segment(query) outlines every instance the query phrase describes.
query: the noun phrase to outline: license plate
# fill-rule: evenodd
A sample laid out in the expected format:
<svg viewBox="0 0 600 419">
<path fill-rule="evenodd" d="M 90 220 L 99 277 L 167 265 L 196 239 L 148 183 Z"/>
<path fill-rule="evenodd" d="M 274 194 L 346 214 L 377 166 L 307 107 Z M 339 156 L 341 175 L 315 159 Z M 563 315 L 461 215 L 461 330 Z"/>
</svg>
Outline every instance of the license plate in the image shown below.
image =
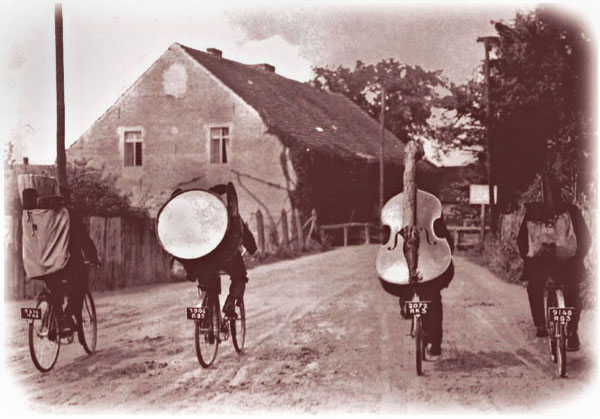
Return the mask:
<svg viewBox="0 0 600 419">
<path fill-rule="evenodd" d="M 187 315 L 187 319 L 193 320 L 197 320 L 204 319 L 206 312 L 206 308 L 200 307 L 187 307 L 186 310 Z"/>
<path fill-rule="evenodd" d="M 423 315 L 427 313 L 429 307 L 430 301 L 405 301 L 405 312 L 411 315 L 417 315 L 415 314 Z"/>
<path fill-rule="evenodd" d="M 575 310 L 573 307 L 566 307 L 562 308 L 552 307 L 548 307 L 548 314 L 550 321 L 555 322 L 564 323 L 568 323 L 572 318 L 574 314 Z"/>
<path fill-rule="evenodd" d="M 21 308 L 21 318 L 24 319 L 32 320 L 41 319 L 42 315 L 42 310 L 38 308 Z"/>
</svg>

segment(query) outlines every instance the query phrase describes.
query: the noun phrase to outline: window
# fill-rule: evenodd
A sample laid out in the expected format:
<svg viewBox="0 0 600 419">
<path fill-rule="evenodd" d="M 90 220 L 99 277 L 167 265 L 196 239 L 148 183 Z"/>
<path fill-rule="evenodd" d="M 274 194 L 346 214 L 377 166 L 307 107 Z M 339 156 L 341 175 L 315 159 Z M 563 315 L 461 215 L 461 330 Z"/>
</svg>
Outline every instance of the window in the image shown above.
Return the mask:
<svg viewBox="0 0 600 419">
<path fill-rule="evenodd" d="M 142 130 L 132 130 L 130 131 L 124 131 L 124 166 L 142 166 L 142 143 L 143 145 Z"/>
<path fill-rule="evenodd" d="M 210 162 L 216 164 L 221 164 L 228 163 L 229 153 L 228 149 L 230 136 L 228 127 L 211 127 L 210 130 Z"/>
</svg>

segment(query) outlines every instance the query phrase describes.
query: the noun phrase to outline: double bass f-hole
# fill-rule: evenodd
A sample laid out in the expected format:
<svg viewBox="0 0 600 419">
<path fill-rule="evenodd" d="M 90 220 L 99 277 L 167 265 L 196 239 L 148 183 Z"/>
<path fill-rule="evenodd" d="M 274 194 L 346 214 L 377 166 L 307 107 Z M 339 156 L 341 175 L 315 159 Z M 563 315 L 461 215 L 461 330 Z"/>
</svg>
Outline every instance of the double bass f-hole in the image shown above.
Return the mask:
<svg viewBox="0 0 600 419">
<path fill-rule="evenodd" d="M 428 244 L 432 245 L 436 245 L 438 243 L 430 237 L 429 232 L 428 230 L 422 227 L 420 227 L 419 230 L 424 232 Z"/>
<path fill-rule="evenodd" d="M 428 244 L 432 245 L 436 245 L 437 243 L 430 235 L 428 230 L 420 226 L 419 231 L 425 232 L 424 233 L 424 235 Z M 398 230 L 394 236 L 394 242 L 392 246 L 387 249 L 391 251 L 397 248 L 398 243 L 398 236 L 402 234 L 402 230 Z"/>
</svg>

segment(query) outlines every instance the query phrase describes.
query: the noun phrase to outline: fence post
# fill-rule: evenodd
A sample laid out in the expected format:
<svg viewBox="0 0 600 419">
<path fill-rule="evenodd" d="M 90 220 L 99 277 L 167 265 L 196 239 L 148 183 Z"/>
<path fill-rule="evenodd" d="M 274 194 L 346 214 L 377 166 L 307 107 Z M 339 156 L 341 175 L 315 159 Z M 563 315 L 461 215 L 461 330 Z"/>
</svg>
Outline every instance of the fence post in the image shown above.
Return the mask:
<svg viewBox="0 0 600 419">
<path fill-rule="evenodd" d="M 265 246 L 264 225 L 262 213 L 259 208 L 256 213 L 257 225 L 257 230 L 259 245 L 262 254 L 265 254 Z"/>
<path fill-rule="evenodd" d="M 302 249 L 298 247 L 298 242 L 297 240 L 298 236 L 297 225 L 295 221 L 295 209 L 296 208 L 292 207 L 290 217 L 292 218 L 290 219 L 291 225 L 291 237 L 290 241 L 291 245 L 292 246 L 294 251 L 296 251 L 300 252 L 301 250 Z"/>
<path fill-rule="evenodd" d="M 288 252 L 290 247 L 289 244 L 288 223 L 287 219 L 287 215 L 285 209 L 282 209 L 281 216 L 282 233 L 283 237 L 282 238 L 282 242 L 283 248 Z"/>
<path fill-rule="evenodd" d="M 298 251 L 302 251 L 304 245 L 304 241 L 302 224 L 300 218 L 299 212 L 295 211 L 294 212 L 294 217 L 296 225 L 298 235 L 297 237 L 298 247 Z"/>
<path fill-rule="evenodd" d="M 367 223 L 366 222 L 364 227 L 365 231 L 365 244 L 370 244 L 370 237 L 369 224 Z"/>
<path fill-rule="evenodd" d="M 311 212 L 311 219 L 312 219 L 308 234 L 306 238 L 305 247 L 308 248 L 310 239 L 314 230 L 315 230 L 315 226 L 317 221 L 317 217 L 316 210 L 313 208 Z"/>
<path fill-rule="evenodd" d="M 348 225 L 344 225 L 343 228 L 344 243 L 344 247 L 346 247 L 348 244 Z"/>
</svg>

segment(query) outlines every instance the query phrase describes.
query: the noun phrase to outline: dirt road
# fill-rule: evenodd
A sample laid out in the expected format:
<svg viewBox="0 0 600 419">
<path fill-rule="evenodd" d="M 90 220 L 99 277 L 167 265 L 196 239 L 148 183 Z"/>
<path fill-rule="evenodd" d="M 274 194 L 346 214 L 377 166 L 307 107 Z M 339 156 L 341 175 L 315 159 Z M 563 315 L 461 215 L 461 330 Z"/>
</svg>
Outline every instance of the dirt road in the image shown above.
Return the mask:
<svg viewBox="0 0 600 419">
<path fill-rule="evenodd" d="M 524 288 L 502 282 L 487 270 L 456 256 L 456 278 L 443 293 L 445 307 L 443 356 L 437 361 L 424 364 L 425 376 L 418 378 L 415 373 L 413 340 L 408 336 L 409 322 L 400 319 L 397 299 L 382 290 L 373 268 L 377 246 L 355 246 L 252 269 L 246 297 L 248 324 L 246 353 L 239 357 L 228 340 L 220 349 L 215 365 L 209 369 L 200 368 L 193 348 L 193 324 L 185 318 L 185 307 L 196 303 L 196 289 L 191 283 L 174 283 L 106 293 L 96 293 L 99 328 L 98 353 L 87 357 L 78 343 L 62 347 L 57 365 L 49 374 L 41 374 L 33 367 L 27 348 L 26 323 L 18 319 L 18 308 L 28 302 L 6 303 L 7 369 L 24 406 L 35 411 L 90 413 L 99 412 L 158 413 L 175 412 L 180 413 L 284 411 L 289 412 L 328 412 L 333 411 L 406 413 L 425 412 L 452 413 L 474 410 L 488 412 L 548 412 L 557 404 L 551 400 L 573 403 L 595 385 L 596 357 L 595 313 L 584 312 L 582 323 L 582 351 L 569 354 L 569 378 L 556 379 L 545 340 L 534 337 Z"/>
</svg>

